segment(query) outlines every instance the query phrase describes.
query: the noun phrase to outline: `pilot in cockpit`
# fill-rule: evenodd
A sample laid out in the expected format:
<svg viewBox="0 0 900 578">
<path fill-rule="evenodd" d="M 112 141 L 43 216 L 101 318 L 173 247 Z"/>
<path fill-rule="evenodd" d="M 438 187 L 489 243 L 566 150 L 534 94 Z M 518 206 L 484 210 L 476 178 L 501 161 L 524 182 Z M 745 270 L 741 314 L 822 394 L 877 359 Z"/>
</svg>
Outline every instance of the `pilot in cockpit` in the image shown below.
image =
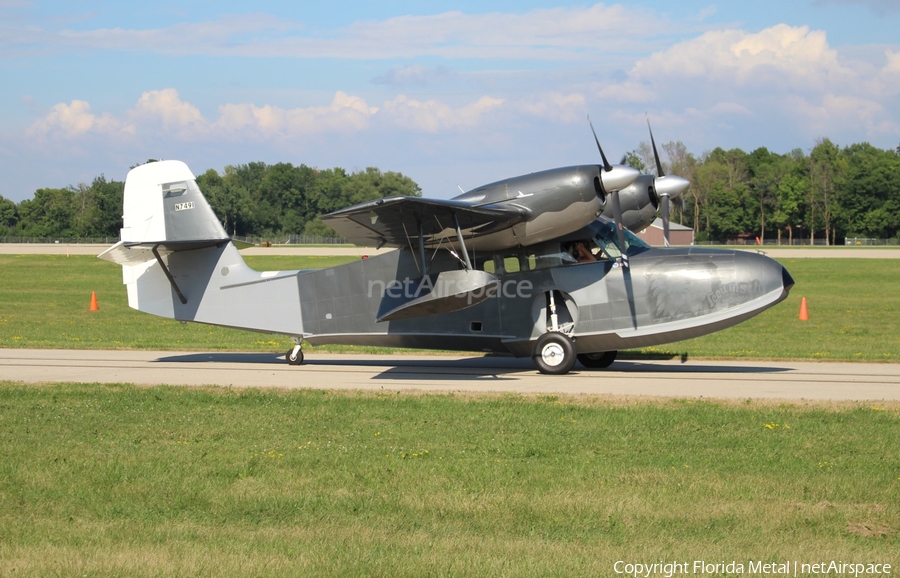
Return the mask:
<svg viewBox="0 0 900 578">
<path fill-rule="evenodd" d="M 588 247 L 589 247 L 589 241 L 576 241 L 573 245 L 572 254 L 578 263 L 594 262 L 597 260 Z"/>
</svg>

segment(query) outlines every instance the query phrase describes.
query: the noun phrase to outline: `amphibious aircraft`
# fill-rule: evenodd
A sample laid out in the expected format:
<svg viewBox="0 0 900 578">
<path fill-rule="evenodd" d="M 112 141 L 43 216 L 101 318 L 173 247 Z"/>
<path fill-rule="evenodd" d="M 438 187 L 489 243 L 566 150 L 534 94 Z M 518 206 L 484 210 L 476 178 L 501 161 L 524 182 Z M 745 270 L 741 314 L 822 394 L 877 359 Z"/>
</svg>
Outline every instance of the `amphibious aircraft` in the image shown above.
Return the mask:
<svg viewBox="0 0 900 578">
<path fill-rule="evenodd" d="M 732 326 L 785 299 L 794 281 L 782 266 L 762 254 L 722 249 L 648 247 L 632 233 L 648 226 L 660 208 L 667 229 L 669 203 L 689 185 L 684 178 L 664 174 L 653 140 L 657 175 L 641 175 L 634 168 L 609 163 L 594 133 L 602 163 L 544 170 L 482 186 L 449 200 L 391 196 L 326 214 L 323 219 L 342 236 L 359 246 L 392 247 L 396 250 L 327 269 L 259 272 L 248 267 L 201 192 L 189 167 L 178 161 L 155 162 L 133 168 L 126 177 L 122 240 L 99 256 L 121 265 L 131 308 L 163 317 L 288 336 L 295 344 L 285 357 L 289 364 L 303 363 L 302 342 L 492 352 L 532 358 L 539 372 L 565 375 L 578 361 L 587 368 L 608 368 L 619 349 L 649 346 L 696 337 Z"/>
</svg>

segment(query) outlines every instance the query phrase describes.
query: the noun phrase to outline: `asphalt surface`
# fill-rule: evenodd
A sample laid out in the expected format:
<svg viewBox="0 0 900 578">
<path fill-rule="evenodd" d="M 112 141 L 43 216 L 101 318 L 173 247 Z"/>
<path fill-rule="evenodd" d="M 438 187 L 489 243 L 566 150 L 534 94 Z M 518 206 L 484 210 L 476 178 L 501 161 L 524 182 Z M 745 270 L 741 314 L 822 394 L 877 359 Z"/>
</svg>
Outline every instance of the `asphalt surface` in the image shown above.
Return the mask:
<svg viewBox="0 0 900 578">
<path fill-rule="evenodd" d="M 529 359 L 425 355 L 359 355 L 311 354 L 302 366 L 287 366 L 282 355 L 255 353 L 207 353 L 162 351 L 56 350 L 0 349 L 0 378 L 29 383 L 60 382 L 83 382 L 186 385 L 191 386 L 210 385 L 241 388 L 254 387 L 449 392 L 501 392 L 525 394 L 624 395 L 685 398 L 862 401 L 900 401 L 900 364 L 714 361 L 616 361 L 608 370 L 586 370 L 578 366 L 567 376 L 547 376 L 536 372 Z"/>
</svg>

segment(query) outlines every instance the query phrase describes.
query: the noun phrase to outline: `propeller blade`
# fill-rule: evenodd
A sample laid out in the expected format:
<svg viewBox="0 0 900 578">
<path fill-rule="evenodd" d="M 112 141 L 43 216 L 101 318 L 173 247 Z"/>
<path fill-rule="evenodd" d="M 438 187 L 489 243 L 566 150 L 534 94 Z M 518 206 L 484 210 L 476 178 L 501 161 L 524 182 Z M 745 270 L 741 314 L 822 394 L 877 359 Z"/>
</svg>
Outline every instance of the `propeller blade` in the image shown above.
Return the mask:
<svg viewBox="0 0 900 578">
<path fill-rule="evenodd" d="M 657 172 L 657 177 L 664 177 L 665 175 L 658 152 L 650 125 L 648 117 L 647 119 L 648 129 L 650 133 L 651 139 L 652 148 L 656 164 Z"/>
<path fill-rule="evenodd" d="M 653 150 L 657 174 L 654 180 L 654 189 L 661 204 L 661 216 L 663 223 L 663 227 L 665 246 L 669 247 L 670 211 L 670 200 L 678 197 L 687 189 L 690 184 L 688 180 L 682 177 L 675 175 L 666 175 L 663 168 L 658 152 L 649 119 L 647 118 L 648 129 L 650 133 L 652 149 Z M 682 196 L 681 200 L 682 212 L 684 208 L 684 200 Z"/>
<path fill-rule="evenodd" d="M 605 156 L 601 146 L 595 130 L 588 115 L 589 124 L 591 128 L 594 138 L 602 159 L 603 163 L 604 170 L 607 172 L 611 171 L 613 168 Z"/>
<path fill-rule="evenodd" d="M 611 195 L 613 206 L 614 217 L 619 247 L 621 254 L 621 264 L 627 268 L 628 264 L 626 252 L 625 236 L 623 228 L 623 223 L 622 214 L 618 191 L 614 191 Z"/>
<path fill-rule="evenodd" d="M 664 242 L 666 247 L 670 246 L 669 238 L 670 220 L 669 216 L 670 208 L 669 204 L 670 200 L 668 196 L 664 196 L 662 199 L 662 204 L 661 209 L 663 226 L 664 238 Z"/>
</svg>

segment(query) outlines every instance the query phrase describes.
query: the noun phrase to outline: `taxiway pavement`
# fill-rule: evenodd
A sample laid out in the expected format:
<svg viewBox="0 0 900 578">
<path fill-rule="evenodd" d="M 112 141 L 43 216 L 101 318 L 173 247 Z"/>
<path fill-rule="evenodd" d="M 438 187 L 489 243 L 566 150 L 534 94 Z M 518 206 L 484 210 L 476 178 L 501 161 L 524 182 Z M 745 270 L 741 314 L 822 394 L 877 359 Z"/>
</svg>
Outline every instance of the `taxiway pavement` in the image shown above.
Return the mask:
<svg viewBox="0 0 900 578">
<path fill-rule="evenodd" d="M 287 366 L 283 354 L 247 353 L 208 353 L 169 351 L 59 350 L 0 349 L 0 379 L 30 383 L 67 382 L 158 384 L 194 386 L 209 385 L 240 388 L 255 387 L 450 392 L 501 392 L 525 394 L 624 395 L 727 399 L 774 399 L 822 401 L 900 401 L 900 364 L 722 361 L 687 360 L 618 361 L 608 370 L 586 370 L 578 366 L 567 376 L 547 376 L 536 372 L 529 359 L 431 355 L 368 355 L 308 354 L 304 366 Z"/>
</svg>

